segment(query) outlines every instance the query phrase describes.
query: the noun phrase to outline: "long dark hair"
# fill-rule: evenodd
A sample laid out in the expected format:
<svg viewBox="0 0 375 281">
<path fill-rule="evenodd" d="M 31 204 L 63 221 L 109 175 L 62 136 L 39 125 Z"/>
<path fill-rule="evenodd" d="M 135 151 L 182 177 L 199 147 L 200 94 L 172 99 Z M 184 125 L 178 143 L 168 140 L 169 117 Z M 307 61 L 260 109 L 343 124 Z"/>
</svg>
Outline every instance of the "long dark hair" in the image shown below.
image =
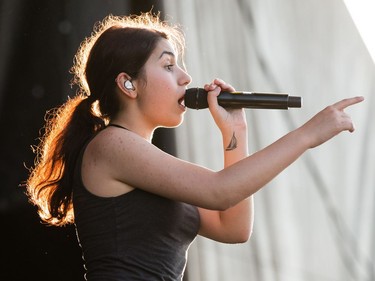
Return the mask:
<svg viewBox="0 0 375 281">
<path fill-rule="evenodd" d="M 63 105 L 47 113 L 44 131 L 39 144 L 34 151 L 36 155 L 35 166 L 30 170 L 30 174 L 26 183 L 27 191 L 30 201 L 38 207 L 38 212 L 42 220 L 50 224 L 60 226 L 74 221 L 72 198 L 72 186 L 77 157 L 85 143 L 94 135 L 105 127 L 116 115 L 120 109 L 115 90 L 116 86 L 115 79 L 119 73 L 124 72 L 133 78 L 146 79 L 143 75 L 143 67 L 154 49 L 158 41 L 162 38 L 168 39 L 182 57 L 184 46 L 184 37 L 179 27 L 168 24 L 160 20 L 159 15 L 145 13 L 138 16 L 119 17 L 110 15 L 95 25 L 93 34 L 84 40 L 76 54 L 72 71 L 74 75 L 73 83 L 79 85 L 79 90 L 73 98 L 69 98 Z"/>
</svg>

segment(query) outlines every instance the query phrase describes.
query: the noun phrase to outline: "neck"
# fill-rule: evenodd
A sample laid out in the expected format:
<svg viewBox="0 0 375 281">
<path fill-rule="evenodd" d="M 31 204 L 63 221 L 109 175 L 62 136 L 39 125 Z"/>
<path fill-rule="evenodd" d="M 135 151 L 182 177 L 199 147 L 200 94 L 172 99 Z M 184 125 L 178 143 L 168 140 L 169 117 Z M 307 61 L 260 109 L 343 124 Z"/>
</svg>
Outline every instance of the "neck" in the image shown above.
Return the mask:
<svg viewBox="0 0 375 281">
<path fill-rule="evenodd" d="M 145 139 L 149 142 L 151 143 L 155 129 L 147 129 L 142 126 L 140 125 L 142 124 L 131 123 L 133 122 L 127 122 L 117 118 L 115 118 L 109 123 L 112 124 L 117 125 L 127 129 L 128 130 L 140 136 Z"/>
</svg>

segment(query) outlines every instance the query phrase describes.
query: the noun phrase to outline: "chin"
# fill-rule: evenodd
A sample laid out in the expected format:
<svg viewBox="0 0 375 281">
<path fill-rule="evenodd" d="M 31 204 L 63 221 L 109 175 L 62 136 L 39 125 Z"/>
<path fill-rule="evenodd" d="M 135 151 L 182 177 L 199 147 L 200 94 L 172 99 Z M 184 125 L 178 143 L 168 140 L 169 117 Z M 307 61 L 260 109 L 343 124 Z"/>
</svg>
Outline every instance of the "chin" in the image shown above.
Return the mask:
<svg viewBox="0 0 375 281">
<path fill-rule="evenodd" d="M 182 124 L 184 120 L 183 116 L 179 117 L 181 118 L 171 121 L 173 120 L 168 120 L 171 122 L 169 122 L 163 126 L 161 127 L 170 128 L 174 128 L 178 127 Z"/>
</svg>

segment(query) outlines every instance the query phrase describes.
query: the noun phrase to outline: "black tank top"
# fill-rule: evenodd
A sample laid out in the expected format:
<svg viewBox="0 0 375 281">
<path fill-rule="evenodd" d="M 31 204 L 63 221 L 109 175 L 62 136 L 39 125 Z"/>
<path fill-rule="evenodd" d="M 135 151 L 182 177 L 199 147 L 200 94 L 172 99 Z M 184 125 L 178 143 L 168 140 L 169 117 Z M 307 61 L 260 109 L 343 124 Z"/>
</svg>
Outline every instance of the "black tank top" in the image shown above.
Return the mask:
<svg viewBox="0 0 375 281">
<path fill-rule="evenodd" d="M 81 178 L 81 172 L 82 152 L 77 167 L 75 185 L 73 191 L 73 200 L 76 230 L 85 263 L 86 272 L 85 277 L 89 281 L 152 280 L 182 280 L 183 275 L 186 264 L 187 250 L 197 234 L 200 222 L 197 208 L 187 204 L 170 200 L 144 191 L 136 188 L 128 193 L 115 197 L 106 198 L 97 196 L 89 192 L 83 185 Z"/>
</svg>

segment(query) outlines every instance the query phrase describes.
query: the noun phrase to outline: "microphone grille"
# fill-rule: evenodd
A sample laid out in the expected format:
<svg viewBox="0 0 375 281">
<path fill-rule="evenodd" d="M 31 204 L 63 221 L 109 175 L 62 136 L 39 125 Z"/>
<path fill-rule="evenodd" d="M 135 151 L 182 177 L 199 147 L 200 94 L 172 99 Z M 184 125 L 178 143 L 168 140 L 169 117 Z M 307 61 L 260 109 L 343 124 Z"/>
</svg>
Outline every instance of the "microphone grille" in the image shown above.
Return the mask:
<svg viewBox="0 0 375 281">
<path fill-rule="evenodd" d="M 208 108 L 207 96 L 207 92 L 204 89 L 200 88 L 189 88 L 191 89 L 187 89 L 184 98 L 185 106 L 189 108 L 196 109 L 201 109 Z"/>
</svg>

